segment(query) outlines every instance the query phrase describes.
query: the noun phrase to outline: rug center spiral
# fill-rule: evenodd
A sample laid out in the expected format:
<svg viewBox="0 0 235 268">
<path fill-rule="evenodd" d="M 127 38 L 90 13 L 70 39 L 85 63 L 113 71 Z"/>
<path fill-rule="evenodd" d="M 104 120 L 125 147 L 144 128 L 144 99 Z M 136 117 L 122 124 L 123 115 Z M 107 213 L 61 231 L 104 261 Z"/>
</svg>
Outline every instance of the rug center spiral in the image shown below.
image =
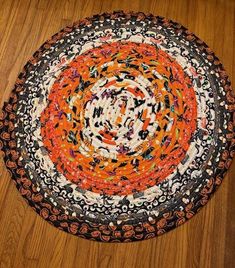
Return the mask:
<svg viewBox="0 0 235 268">
<path fill-rule="evenodd" d="M 91 89 L 92 93 L 94 94 L 92 100 L 86 105 L 84 118 L 87 123 L 81 132 L 89 141 L 93 145 L 95 150 L 100 152 L 100 155 L 108 158 L 117 159 L 119 154 L 134 152 L 142 143 L 146 139 L 148 135 L 153 135 L 154 131 L 153 125 L 155 120 L 156 115 L 151 112 L 152 108 L 156 106 L 155 98 L 152 98 L 146 88 L 151 86 L 150 82 L 142 76 L 136 77 L 135 81 L 127 78 L 125 72 L 118 77 L 104 78 L 97 81 Z"/>
</svg>

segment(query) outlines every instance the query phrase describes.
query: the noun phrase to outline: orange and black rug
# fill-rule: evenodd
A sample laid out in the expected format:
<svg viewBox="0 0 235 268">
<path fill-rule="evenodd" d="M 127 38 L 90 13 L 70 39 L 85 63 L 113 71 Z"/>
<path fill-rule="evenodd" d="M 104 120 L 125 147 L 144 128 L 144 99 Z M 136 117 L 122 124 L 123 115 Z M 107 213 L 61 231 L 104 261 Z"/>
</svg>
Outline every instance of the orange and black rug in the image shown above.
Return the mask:
<svg viewBox="0 0 235 268">
<path fill-rule="evenodd" d="M 8 102 L 4 104 L 0 120 L 0 140 L 5 162 L 19 191 L 37 213 L 59 229 L 87 239 L 109 242 L 123 242 L 143 240 L 162 234 L 191 218 L 207 201 L 220 184 L 226 171 L 229 167 L 234 153 L 234 98 L 229 79 L 219 60 L 207 45 L 181 25 L 161 17 L 157 17 L 150 14 L 115 12 L 86 18 L 65 28 L 43 44 L 28 62 L 19 76 Z"/>
</svg>

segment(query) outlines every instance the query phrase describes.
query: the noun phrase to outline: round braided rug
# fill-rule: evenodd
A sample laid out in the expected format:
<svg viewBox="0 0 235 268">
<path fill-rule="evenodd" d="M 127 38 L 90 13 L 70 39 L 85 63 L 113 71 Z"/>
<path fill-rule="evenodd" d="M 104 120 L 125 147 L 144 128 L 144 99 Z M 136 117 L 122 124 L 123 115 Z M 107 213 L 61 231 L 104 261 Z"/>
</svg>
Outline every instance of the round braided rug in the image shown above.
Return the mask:
<svg viewBox="0 0 235 268">
<path fill-rule="evenodd" d="M 193 216 L 209 199 L 211 195 L 221 183 L 226 171 L 230 166 L 234 152 L 234 98 L 229 79 L 220 62 L 207 45 L 181 25 L 161 17 L 139 13 L 126 13 L 119 11 L 83 19 L 64 29 L 45 42 L 27 63 L 17 80 L 8 102 L 4 104 L 0 119 L 0 140 L 5 162 L 19 191 L 37 213 L 57 228 L 87 239 L 109 242 L 121 242 L 136 241 L 154 237 L 180 225 Z"/>
</svg>

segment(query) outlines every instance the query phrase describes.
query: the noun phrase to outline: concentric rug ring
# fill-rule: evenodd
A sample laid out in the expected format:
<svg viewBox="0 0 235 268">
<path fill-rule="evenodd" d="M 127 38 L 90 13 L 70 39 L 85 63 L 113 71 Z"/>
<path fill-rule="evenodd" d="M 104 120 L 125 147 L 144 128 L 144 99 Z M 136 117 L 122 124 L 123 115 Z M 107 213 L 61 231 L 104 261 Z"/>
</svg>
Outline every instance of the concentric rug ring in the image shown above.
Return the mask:
<svg viewBox="0 0 235 268">
<path fill-rule="evenodd" d="M 4 104 L 0 120 L 1 135 L 0 140 L 5 162 L 20 193 L 41 216 L 58 228 L 87 239 L 109 242 L 123 242 L 143 240 L 159 235 L 183 223 L 190 218 L 205 204 L 221 182 L 232 161 L 234 150 L 234 98 L 229 79 L 221 63 L 207 45 L 181 25 L 161 17 L 157 17 L 150 14 L 115 12 L 87 18 L 65 28 L 42 45 L 25 66 L 17 80 L 8 102 Z"/>
</svg>

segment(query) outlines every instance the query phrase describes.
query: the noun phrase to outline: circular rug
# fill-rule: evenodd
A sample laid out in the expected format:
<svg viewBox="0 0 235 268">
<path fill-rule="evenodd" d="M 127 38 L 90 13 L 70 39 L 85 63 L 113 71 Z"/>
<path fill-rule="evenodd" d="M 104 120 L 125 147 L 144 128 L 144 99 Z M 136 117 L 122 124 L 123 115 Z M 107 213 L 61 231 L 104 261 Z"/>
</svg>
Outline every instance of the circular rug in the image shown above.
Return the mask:
<svg viewBox="0 0 235 268">
<path fill-rule="evenodd" d="M 1 134 L 1 146 L 6 164 L 19 191 L 38 214 L 58 228 L 86 239 L 110 242 L 122 242 L 142 240 L 157 236 L 183 223 L 190 218 L 204 205 L 221 182 L 234 154 L 234 98 L 229 79 L 220 62 L 207 45 L 181 25 L 161 17 L 139 13 L 125 13 L 120 11 L 86 18 L 65 28 L 43 44 L 28 62 L 19 76 L 8 102 L 4 104 L 0 122 Z"/>
</svg>

